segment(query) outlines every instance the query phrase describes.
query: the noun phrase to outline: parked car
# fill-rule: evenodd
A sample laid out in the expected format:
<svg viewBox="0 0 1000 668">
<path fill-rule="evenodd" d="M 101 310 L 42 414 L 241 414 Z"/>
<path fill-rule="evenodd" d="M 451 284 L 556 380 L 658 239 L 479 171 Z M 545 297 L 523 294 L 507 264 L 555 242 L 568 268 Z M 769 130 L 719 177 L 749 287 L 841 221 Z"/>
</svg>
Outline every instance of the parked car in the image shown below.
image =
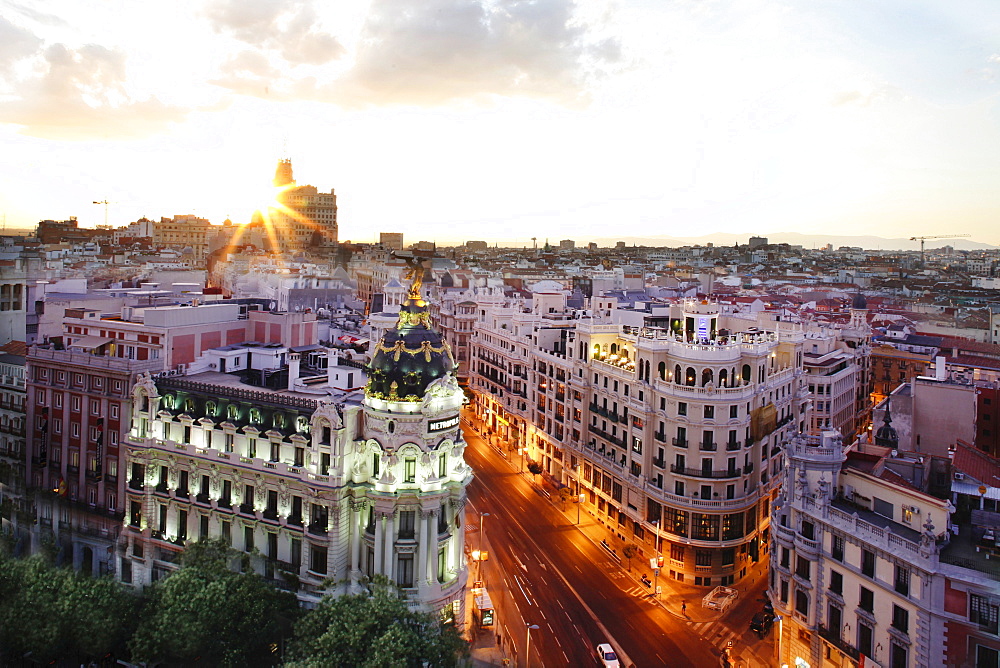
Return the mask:
<svg viewBox="0 0 1000 668">
<path fill-rule="evenodd" d="M 620 664 L 616 654 L 610 645 L 611 644 L 603 643 L 596 646 L 596 651 L 600 664 L 604 668 L 620 668 Z"/>
<path fill-rule="evenodd" d="M 755 614 L 750 623 L 750 630 L 756 632 L 762 639 L 770 630 L 774 621 L 774 613 L 764 610 Z"/>
</svg>

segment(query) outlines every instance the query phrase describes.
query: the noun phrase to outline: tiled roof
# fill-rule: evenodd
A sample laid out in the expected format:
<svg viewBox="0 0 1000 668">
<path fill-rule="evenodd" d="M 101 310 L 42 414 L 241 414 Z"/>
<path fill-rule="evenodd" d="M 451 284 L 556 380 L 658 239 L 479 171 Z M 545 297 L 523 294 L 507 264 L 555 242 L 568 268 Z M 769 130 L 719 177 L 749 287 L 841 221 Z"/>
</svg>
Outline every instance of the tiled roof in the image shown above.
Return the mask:
<svg viewBox="0 0 1000 668">
<path fill-rule="evenodd" d="M 1000 460 L 989 455 L 960 440 L 956 444 L 955 452 L 952 463 L 955 470 L 964 473 L 974 479 L 990 487 L 1000 487 Z"/>
<path fill-rule="evenodd" d="M 11 354 L 21 356 L 27 356 L 27 346 L 26 342 L 14 340 L 0 346 L 0 351 Z"/>
</svg>

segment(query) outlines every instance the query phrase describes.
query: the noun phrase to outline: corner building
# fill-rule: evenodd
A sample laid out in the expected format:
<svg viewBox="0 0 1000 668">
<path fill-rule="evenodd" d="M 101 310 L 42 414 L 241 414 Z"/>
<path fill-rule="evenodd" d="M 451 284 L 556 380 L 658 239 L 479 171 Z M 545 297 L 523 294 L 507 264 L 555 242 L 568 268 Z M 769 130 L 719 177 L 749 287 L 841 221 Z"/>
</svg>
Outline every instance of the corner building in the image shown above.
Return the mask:
<svg viewBox="0 0 1000 668">
<path fill-rule="evenodd" d="M 802 331 L 796 324 L 772 323 L 774 330 L 761 329 L 756 321 L 722 313 L 716 303 L 692 301 L 617 309 L 609 299 L 593 298 L 587 311 L 566 309 L 563 295 L 535 294 L 529 308 L 522 302 L 482 312 L 473 359 L 473 388 L 479 393 L 478 410 L 489 426 L 530 459 L 540 462 L 550 483 L 584 495 L 590 510 L 608 530 L 610 544 L 619 549 L 636 542 L 645 558 L 659 553 L 665 559 L 663 575 L 702 587 L 740 581 L 768 547 L 770 497 L 780 483 L 783 448 L 791 435 L 804 428 L 808 398 L 802 385 Z"/>
<path fill-rule="evenodd" d="M 295 591 L 303 605 L 314 605 L 323 594 L 356 592 L 363 578 L 382 574 L 395 581 L 418 606 L 462 623 L 467 572 L 464 557 L 464 507 L 472 470 L 465 464 L 459 412 L 464 396 L 456 381 L 450 348 L 433 328 L 417 285 L 401 308 L 398 324 L 386 332 L 373 354 L 363 400 L 351 400 L 356 395 L 294 382 L 299 372 L 297 353 L 289 353 L 289 391 L 243 386 L 233 374 L 208 372 L 181 377 L 144 377 L 133 390 L 132 430 L 128 441 L 129 481 L 120 577 L 139 585 L 159 578 L 172 568 L 185 541 L 221 536 L 235 548 L 250 552 L 254 568 L 277 585 Z"/>
</svg>

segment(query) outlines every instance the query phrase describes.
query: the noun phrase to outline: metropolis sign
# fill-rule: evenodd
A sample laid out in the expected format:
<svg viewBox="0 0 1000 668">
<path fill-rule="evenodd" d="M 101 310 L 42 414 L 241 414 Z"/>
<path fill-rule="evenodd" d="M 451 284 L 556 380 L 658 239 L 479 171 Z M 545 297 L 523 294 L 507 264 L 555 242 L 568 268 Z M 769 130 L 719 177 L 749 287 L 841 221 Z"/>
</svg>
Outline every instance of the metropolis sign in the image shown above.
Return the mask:
<svg viewBox="0 0 1000 668">
<path fill-rule="evenodd" d="M 455 416 L 443 419 L 431 421 L 428 424 L 428 432 L 436 432 L 446 430 L 458 426 L 460 419 L 460 415 L 455 415 Z"/>
</svg>

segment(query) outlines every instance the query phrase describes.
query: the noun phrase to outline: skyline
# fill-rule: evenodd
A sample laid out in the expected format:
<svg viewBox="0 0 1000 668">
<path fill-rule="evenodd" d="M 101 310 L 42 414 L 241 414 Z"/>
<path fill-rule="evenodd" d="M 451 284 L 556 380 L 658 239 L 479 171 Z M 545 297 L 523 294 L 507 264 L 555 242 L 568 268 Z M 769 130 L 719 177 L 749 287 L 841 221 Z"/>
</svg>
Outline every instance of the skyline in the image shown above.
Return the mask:
<svg viewBox="0 0 1000 668">
<path fill-rule="evenodd" d="M 452 0 L 401 4 L 377 0 L 350 6 L 225 0 L 171 5 L 53 2 L 45 13 L 16 3 L 0 1 L 0 136 L 5 146 L 0 211 L 10 229 L 75 215 L 88 228 L 104 222 L 104 207 L 90 202 L 110 199 L 109 223 L 120 226 L 138 218 L 193 213 L 220 224 L 227 216 L 239 224 L 269 199 L 275 161 L 291 157 L 298 182 L 337 192 L 341 240 L 367 241 L 382 231 L 400 231 L 410 240 L 569 238 L 788 232 L 895 237 L 963 233 L 975 240 L 1000 245 L 998 177 L 1000 173 L 998 110 L 1000 10 L 985 1 L 941 8 L 933 3 L 812 4 L 806 8 L 771 0 L 742 3 L 571 2 L 558 0 L 502 4 Z"/>
</svg>

